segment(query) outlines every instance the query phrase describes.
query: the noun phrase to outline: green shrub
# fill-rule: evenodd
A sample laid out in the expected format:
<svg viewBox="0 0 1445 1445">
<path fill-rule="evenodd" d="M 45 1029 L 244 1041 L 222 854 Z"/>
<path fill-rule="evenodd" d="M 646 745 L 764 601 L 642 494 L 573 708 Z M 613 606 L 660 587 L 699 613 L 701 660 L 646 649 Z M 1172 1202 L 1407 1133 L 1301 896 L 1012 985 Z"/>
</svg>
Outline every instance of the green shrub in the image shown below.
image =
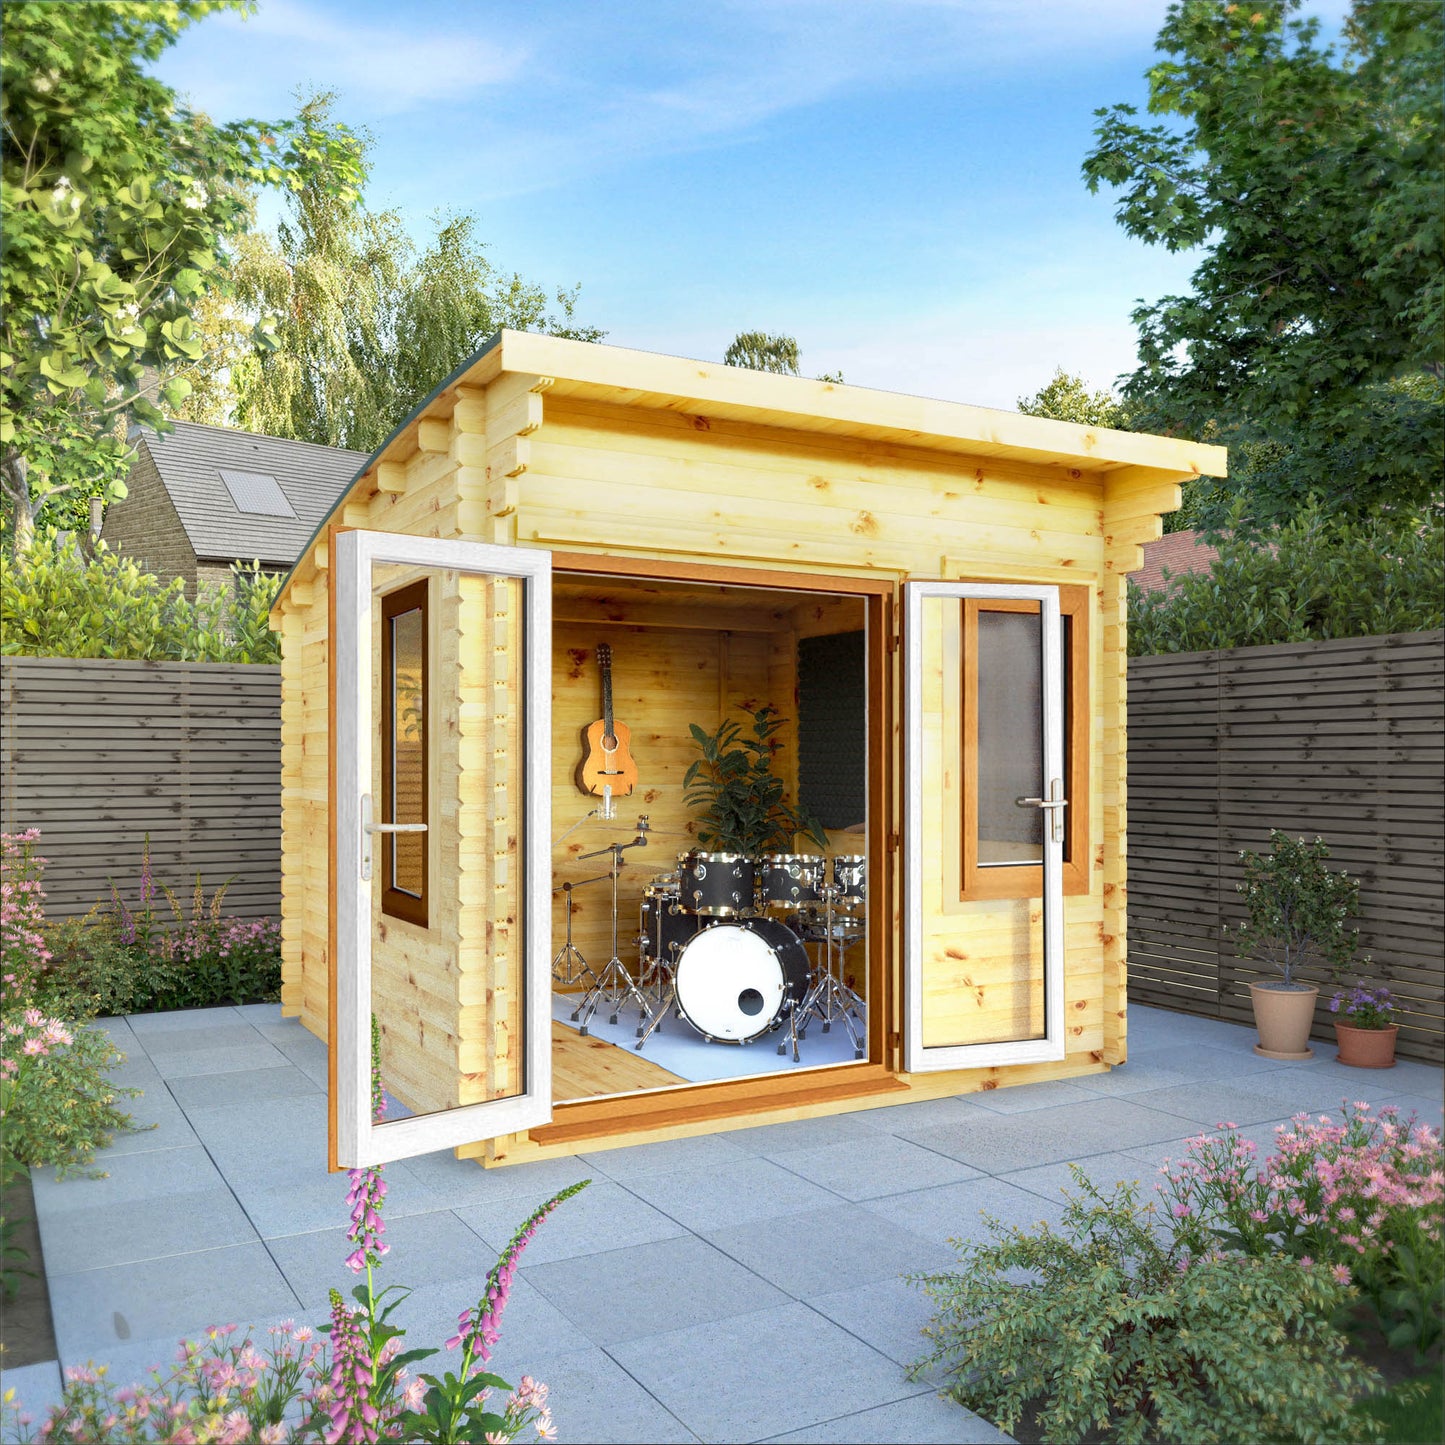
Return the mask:
<svg viewBox="0 0 1445 1445">
<path fill-rule="evenodd" d="M 1378 1424 L 1351 1414 L 1353 1401 L 1379 1385 L 1375 1372 L 1346 1354 L 1344 1338 L 1329 1322 L 1353 1295 L 1324 1264 L 1308 1266 L 1284 1256 L 1211 1255 L 1190 1260 L 1160 1235 L 1152 1206 L 1140 1207 L 1137 1186 L 1120 1184 L 1112 1196 L 1104 1197 L 1074 1165 L 1070 1167 L 1084 1195 L 1069 1198 L 1059 1234 L 1042 1224 L 1033 1232 L 988 1220 L 989 1242 L 955 1242 L 962 1264 L 960 1271 L 915 1277 L 939 1308 L 926 1332 L 936 1347 L 912 1372 L 945 1367 L 952 1397 L 1013 1433 L 1029 1404 L 1038 1403 L 1040 1433 L 1057 1445 L 1105 1436 L 1127 1445 L 1154 1439 L 1202 1444 L 1248 1440 L 1340 1441 L 1378 1437 Z"/>
<path fill-rule="evenodd" d="M 233 565 L 231 586 L 205 589 L 195 603 L 187 599 L 180 579 L 167 583 L 98 542 L 89 556 L 72 541 L 44 535 L 22 552 L 0 557 L 0 650 L 9 655 L 215 662 L 278 663 L 280 638 L 268 630 L 266 619 L 279 586 L 280 577 Z"/>
<path fill-rule="evenodd" d="M 1312 505 L 1284 526 L 1261 533 L 1229 532 L 1217 543 L 1219 555 L 1207 572 L 1177 578 L 1171 588 L 1147 593 L 1131 583 L 1128 590 L 1128 649 L 1131 656 L 1151 655 L 1423 631 L 1445 626 L 1445 518 L 1436 510 L 1424 518 L 1381 516 L 1351 522 L 1328 517 Z"/>
</svg>

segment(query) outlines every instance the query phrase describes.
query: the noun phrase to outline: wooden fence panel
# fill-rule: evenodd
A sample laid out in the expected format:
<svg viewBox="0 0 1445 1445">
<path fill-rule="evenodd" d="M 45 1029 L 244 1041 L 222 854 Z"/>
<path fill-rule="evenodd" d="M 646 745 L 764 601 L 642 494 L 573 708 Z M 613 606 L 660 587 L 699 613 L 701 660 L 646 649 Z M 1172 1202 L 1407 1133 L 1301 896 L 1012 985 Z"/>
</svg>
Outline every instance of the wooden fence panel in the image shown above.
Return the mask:
<svg viewBox="0 0 1445 1445">
<path fill-rule="evenodd" d="M 243 919 L 280 916 L 280 687 L 278 667 L 76 659 L 4 657 L 0 662 L 0 713 L 5 725 L 0 754 L 5 832 L 40 828 L 47 917 L 81 916 L 116 884 L 129 901 L 135 902 L 145 838 L 149 834 L 153 875 L 176 890 L 188 906 L 198 872 L 207 894 L 227 883 L 224 912 Z"/>
<path fill-rule="evenodd" d="M 1136 658 L 1129 663 L 1129 993 L 1135 1000 L 1246 1023 L 1252 1021 L 1247 984 L 1268 974 L 1235 955 L 1222 930 L 1241 921 L 1239 851 L 1267 849 L 1270 828 L 1327 840 L 1333 863 L 1361 879 L 1360 953 L 1372 959 L 1359 973 L 1389 986 L 1402 1006 L 1398 1054 L 1439 1063 L 1445 1058 L 1445 686 L 1445 633 L 1436 631 L 1361 639 Z M 1335 984 L 1317 977 L 1322 990 L 1314 1034 L 1332 1041 L 1327 1003 Z"/>
</svg>

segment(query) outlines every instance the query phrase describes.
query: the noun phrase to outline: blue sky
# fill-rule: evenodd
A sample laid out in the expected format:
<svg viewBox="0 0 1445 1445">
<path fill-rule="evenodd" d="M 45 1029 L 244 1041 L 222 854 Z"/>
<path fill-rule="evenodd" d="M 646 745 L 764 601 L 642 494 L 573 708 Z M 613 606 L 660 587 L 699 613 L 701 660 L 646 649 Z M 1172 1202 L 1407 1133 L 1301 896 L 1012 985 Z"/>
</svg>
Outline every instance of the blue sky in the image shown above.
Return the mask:
<svg viewBox="0 0 1445 1445">
<path fill-rule="evenodd" d="M 218 119 L 291 114 L 298 86 L 335 90 L 337 116 L 375 135 L 369 204 L 398 207 L 419 237 L 434 210 L 474 211 L 494 262 L 547 286 L 582 284 L 578 315 L 616 344 L 716 360 L 741 329 L 783 331 L 798 338 L 805 374 L 841 370 L 851 383 L 1009 408 L 1064 366 L 1102 387 L 1134 363 L 1133 302 L 1186 288 L 1191 261 L 1131 242 L 1113 222 L 1110 197 L 1089 195 L 1078 176 L 1099 105 L 1142 101 L 1165 0 L 633 0 L 626 4 L 592 0 L 261 0 L 254 17 L 212 16 L 190 30 L 157 67 L 165 80 Z"/>
</svg>

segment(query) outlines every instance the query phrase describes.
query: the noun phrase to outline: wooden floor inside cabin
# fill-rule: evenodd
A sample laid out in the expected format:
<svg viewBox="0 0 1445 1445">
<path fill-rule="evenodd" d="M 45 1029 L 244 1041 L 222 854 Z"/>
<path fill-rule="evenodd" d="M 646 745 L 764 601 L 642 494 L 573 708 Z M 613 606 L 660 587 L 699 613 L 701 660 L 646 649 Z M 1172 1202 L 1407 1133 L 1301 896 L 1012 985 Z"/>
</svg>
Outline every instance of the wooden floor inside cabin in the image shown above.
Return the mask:
<svg viewBox="0 0 1445 1445">
<path fill-rule="evenodd" d="M 553 1069 L 553 1098 L 560 1102 L 680 1085 L 688 1081 L 631 1051 L 621 1049 L 603 1039 L 582 1036 L 574 1029 L 553 1020 L 552 1027 Z"/>
</svg>

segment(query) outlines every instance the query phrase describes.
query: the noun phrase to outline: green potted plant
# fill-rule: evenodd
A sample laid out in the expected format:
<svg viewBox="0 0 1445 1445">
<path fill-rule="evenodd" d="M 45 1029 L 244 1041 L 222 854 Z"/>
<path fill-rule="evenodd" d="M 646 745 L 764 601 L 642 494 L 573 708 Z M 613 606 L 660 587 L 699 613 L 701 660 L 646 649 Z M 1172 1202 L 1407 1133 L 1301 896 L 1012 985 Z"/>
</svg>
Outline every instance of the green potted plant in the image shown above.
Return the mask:
<svg viewBox="0 0 1445 1445">
<path fill-rule="evenodd" d="M 1244 880 L 1236 886 L 1243 897 L 1247 920 L 1234 931 L 1237 956 L 1270 964 L 1281 972 L 1281 979 L 1249 984 L 1259 1041 L 1255 1052 L 1274 1059 L 1301 1060 L 1313 1057 L 1308 1042 L 1319 987 L 1295 976 L 1302 970 L 1326 967 L 1338 978 L 1355 954 L 1359 935 L 1345 923 L 1358 907 L 1359 881 L 1325 866 L 1330 850 L 1320 836 L 1309 842 L 1273 829 L 1269 854 L 1240 851 Z"/>
<path fill-rule="evenodd" d="M 1395 1003 L 1389 990 L 1382 986 L 1377 990 L 1358 984 L 1350 993 L 1336 992 L 1329 1005 L 1330 1012 L 1336 1016 L 1335 1027 L 1339 1047 L 1338 1060 L 1343 1064 L 1365 1068 L 1393 1068 L 1398 1025 L 1394 1021 Z"/>
<path fill-rule="evenodd" d="M 752 712 L 751 736 L 738 721 L 724 719 L 712 733 L 693 723 L 689 730 L 701 756 L 690 765 L 684 777 L 685 800 L 690 807 L 703 809 L 697 838 L 705 847 L 756 859 L 769 852 L 790 852 L 794 835 L 804 832 L 821 850 L 828 848 L 826 834 L 808 810 L 790 805 L 785 798 L 785 783 L 772 772 L 773 759 L 779 745 L 773 738 L 786 721 L 769 705 Z"/>
</svg>

